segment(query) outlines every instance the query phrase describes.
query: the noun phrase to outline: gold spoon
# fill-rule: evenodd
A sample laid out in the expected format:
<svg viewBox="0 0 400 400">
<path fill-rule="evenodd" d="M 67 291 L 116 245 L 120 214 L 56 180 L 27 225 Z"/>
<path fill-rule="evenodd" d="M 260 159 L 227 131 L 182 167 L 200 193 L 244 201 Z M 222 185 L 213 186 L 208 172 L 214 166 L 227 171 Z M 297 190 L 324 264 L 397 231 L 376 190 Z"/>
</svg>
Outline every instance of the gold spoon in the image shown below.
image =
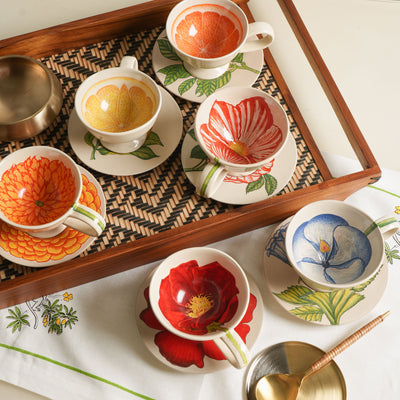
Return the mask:
<svg viewBox="0 0 400 400">
<path fill-rule="evenodd" d="M 254 390 L 254 393 L 257 400 L 296 400 L 302 383 L 310 376 L 324 367 L 335 357 L 372 329 L 384 320 L 389 315 L 390 311 L 387 312 L 379 316 L 361 328 L 336 346 L 330 351 L 324 354 L 320 359 L 315 362 L 302 374 L 270 374 L 263 377 L 258 380 Z"/>
</svg>

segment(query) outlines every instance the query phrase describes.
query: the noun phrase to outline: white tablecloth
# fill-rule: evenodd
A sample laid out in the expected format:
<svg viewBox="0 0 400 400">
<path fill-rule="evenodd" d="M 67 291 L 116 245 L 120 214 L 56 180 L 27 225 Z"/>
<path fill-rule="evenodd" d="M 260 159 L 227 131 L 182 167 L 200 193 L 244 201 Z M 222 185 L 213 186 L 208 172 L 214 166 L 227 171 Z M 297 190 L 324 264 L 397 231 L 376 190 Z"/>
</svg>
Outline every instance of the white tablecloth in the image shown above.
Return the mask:
<svg viewBox="0 0 400 400">
<path fill-rule="evenodd" d="M 237 370 L 233 367 L 207 374 L 190 374 L 175 370 L 163 364 L 148 351 L 139 333 L 135 317 L 135 304 L 139 288 L 158 263 L 153 263 L 122 273 L 0 311 L 0 379 L 12 383 L 53 399 L 119 400 L 140 398 L 149 399 L 241 399 L 246 370 Z M 385 293 L 373 310 L 359 320 L 343 325 L 318 325 L 303 321 L 284 310 L 267 288 L 263 268 L 263 254 L 266 240 L 276 226 L 269 226 L 210 245 L 226 252 L 235 258 L 258 285 L 263 299 L 263 321 L 260 334 L 251 351 L 252 357 L 270 345 L 290 340 L 307 342 L 327 351 L 351 333 L 376 316 L 390 309 L 392 313 L 384 322 L 338 357 L 336 361 L 345 378 L 349 400 L 398 399 L 400 395 L 400 334 L 400 292 L 396 284 L 400 281 L 399 245 L 394 239 L 388 240 L 389 264 L 389 280 Z M 364 188 L 349 197 L 346 201 L 359 207 L 375 218 L 388 214 L 397 215 L 400 211 L 400 173 L 383 169 L 383 178 L 371 187 Z M 335 157 L 333 174 L 337 176 L 354 169 L 353 161 Z"/>
</svg>

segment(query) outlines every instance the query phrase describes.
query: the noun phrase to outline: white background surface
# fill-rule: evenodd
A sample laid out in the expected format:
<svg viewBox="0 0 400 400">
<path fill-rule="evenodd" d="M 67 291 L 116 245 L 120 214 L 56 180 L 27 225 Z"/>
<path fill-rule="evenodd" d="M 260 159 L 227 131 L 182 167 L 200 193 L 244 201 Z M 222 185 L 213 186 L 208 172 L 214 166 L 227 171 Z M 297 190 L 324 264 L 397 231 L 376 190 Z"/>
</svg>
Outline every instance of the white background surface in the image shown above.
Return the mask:
<svg viewBox="0 0 400 400">
<path fill-rule="evenodd" d="M 369 144 L 380 166 L 400 171 L 399 148 L 396 140 L 400 137 L 398 118 L 400 102 L 400 54 L 398 45 L 400 36 L 400 1 L 348 0 L 293 0 L 349 107 Z M 258 20 L 266 20 L 274 26 L 276 39 L 271 48 L 273 54 L 321 150 L 349 157 L 354 156 L 335 117 L 302 53 L 275 0 L 250 0 L 249 6 Z M 142 1 L 136 0 L 116 0 L 112 1 L 98 0 L 19 0 L 3 3 L 0 15 L 0 40 L 5 38 L 89 16 L 129 6 Z M 43 399 L 41 397 L 0 382 L 0 399 Z"/>
</svg>

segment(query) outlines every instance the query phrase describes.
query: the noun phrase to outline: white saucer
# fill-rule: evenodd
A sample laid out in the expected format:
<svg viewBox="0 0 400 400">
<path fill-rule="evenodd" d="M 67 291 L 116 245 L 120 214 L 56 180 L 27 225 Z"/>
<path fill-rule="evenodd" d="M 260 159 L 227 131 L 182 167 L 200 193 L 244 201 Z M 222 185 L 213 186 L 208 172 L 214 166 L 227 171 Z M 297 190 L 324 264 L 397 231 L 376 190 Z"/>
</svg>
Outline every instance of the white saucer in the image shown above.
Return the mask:
<svg viewBox="0 0 400 400">
<path fill-rule="evenodd" d="M 32 267 L 45 267 L 59 264 L 76 257 L 88 248 L 97 237 L 88 236 L 73 229 L 68 227 L 60 234 L 52 238 L 44 239 L 32 237 L 24 232 L 9 228 L 4 222 L 0 222 L 0 255 L 6 259 L 17 264 Z M 83 183 L 84 189 L 88 195 L 81 197 L 81 201 L 84 205 L 91 206 L 87 199 L 90 199 L 96 206 L 100 205 L 100 209 L 96 209 L 105 219 L 106 215 L 106 201 L 101 186 L 91 173 L 79 166 L 83 179 Z"/>
<path fill-rule="evenodd" d="M 194 373 L 207 373 L 222 370 L 233 366 L 226 360 L 217 360 L 204 355 L 204 366 L 201 368 L 193 364 L 189 366 L 182 366 L 173 364 L 162 355 L 159 348 L 154 341 L 156 335 L 162 331 L 149 327 L 140 317 L 140 314 L 150 306 L 144 295 L 145 289 L 148 288 L 152 273 L 150 274 L 142 284 L 137 294 L 135 310 L 135 314 L 139 333 L 142 338 L 145 345 L 152 354 L 160 361 L 164 364 L 172 368 L 181 372 Z M 247 276 L 251 292 L 254 296 L 257 302 L 252 314 L 253 318 L 248 324 L 250 328 L 246 338 L 246 343 L 250 351 L 253 346 L 261 330 L 263 319 L 263 303 L 261 294 L 253 279 Z M 178 338 L 178 341 L 183 340 L 187 340 Z M 179 351 L 184 351 L 182 347 Z M 195 343 L 190 341 L 186 342 Z"/>
<path fill-rule="evenodd" d="M 174 94 L 187 100 L 194 102 L 202 102 L 217 89 L 226 86 L 252 86 L 257 79 L 263 67 L 264 61 L 262 50 L 245 53 L 240 53 L 231 63 L 228 71 L 218 78 L 207 80 L 201 79 L 191 76 L 189 72 L 185 69 L 182 62 L 173 49 L 168 40 L 164 30 L 159 36 L 153 48 L 152 57 L 153 70 L 161 83 L 170 91 Z"/>
<path fill-rule="evenodd" d="M 294 172 L 297 161 L 297 149 L 295 141 L 291 133 L 285 146 L 271 164 L 266 166 L 245 177 L 236 178 L 227 176 L 212 197 L 212 199 L 225 203 L 238 205 L 249 204 L 264 200 L 280 192 L 290 180 Z M 198 146 L 192 126 L 187 133 L 182 144 L 181 157 L 184 170 L 191 183 L 195 186 L 199 186 L 199 178 L 207 160 L 205 153 Z"/>
<path fill-rule="evenodd" d="M 173 98 L 164 88 L 160 88 L 162 95 L 162 106 L 160 114 L 148 138 L 148 145 L 144 144 L 140 149 L 133 153 L 121 154 L 114 153 L 109 151 L 102 146 L 100 141 L 88 132 L 80 121 L 74 108 L 70 116 L 68 126 L 68 135 L 72 148 L 80 160 L 92 169 L 105 174 L 123 176 L 139 174 L 150 170 L 156 167 L 162 163 L 171 155 L 178 145 L 182 136 L 183 124 L 183 118 L 179 107 Z"/>
<path fill-rule="evenodd" d="M 341 325 L 359 320 L 373 309 L 382 297 L 388 281 L 388 267 L 386 261 L 379 272 L 369 284 L 350 289 L 333 292 L 321 292 L 315 291 L 304 284 L 286 259 L 285 242 L 286 227 L 291 217 L 281 223 L 268 238 L 264 252 L 264 270 L 268 287 L 280 304 L 293 315 L 306 321 L 321 325 Z"/>
</svg>

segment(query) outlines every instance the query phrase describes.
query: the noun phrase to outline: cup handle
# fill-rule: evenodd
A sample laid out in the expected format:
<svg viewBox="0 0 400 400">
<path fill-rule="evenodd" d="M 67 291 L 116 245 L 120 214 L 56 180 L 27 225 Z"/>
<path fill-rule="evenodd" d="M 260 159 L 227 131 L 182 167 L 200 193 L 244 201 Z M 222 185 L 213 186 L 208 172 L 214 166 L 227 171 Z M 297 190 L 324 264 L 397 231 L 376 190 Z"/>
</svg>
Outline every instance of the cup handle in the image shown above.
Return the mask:
<svg viewBox="0 0 400 400">
<path fill-rule="evenodd" d="M 98 213 L 92 209 L 81 204 L 75 203 L 71 210 L 71 213 L 63 223 L 68 226 L 72 228 L 90 236 L 98 236 L 102 233 L 105 228 L 106 223 L 103 217 Z"/>
<path fill-rule="evenodd" d="M 378 226 L 381 233 L 385 241 L 391 238 L 394 234 L 400 230 L 400 223 L 395 217 L 389 216 L 385 216 L 375 221 L 376 225 Z"/>
<path fill-rule="evenodd" d="M 247 40 L 240 50 L 240 52 L 249 52 L 254 51 L 261 50 L 269 46 L 273 42 L 274 38 L 274 31 L 271 25 L 265 22 L 258 21 L 260 22 L 254 22 L 249 24 L 249 28 L 248 37 L 259 35 L 259 34 L 263 36 L 262 38 L 248 39 Z"/>
<path fill-rule="evenodd" d="M 226 170 L 221 166 L 219 162 L 209 162 L 204 168 L 200 177 L 200 186 L 198 189 L 198 193 L 202 196 L 207 197 L 211 197 L 217 190 L 221 184 L 223 180 L 226 175 Z"/>
<path fill-rule="evenodd" d="M 120 67 L 123 68 L 138 70 L 138 62 L 135 56 L 124 56 L 121 60 Z"/>
<path fill-rule="evenodd" d="M 224 355 L 229 362 L 235 367 L 239 369 L 245 367 L 248 363 L 250 359 L 249 351 L 246 345 L 243 341 L 241 337 L 232 329 L 226 329 L 224 335 L 220 337 L 213 340 L 214 342 Z"/>
</svg>

